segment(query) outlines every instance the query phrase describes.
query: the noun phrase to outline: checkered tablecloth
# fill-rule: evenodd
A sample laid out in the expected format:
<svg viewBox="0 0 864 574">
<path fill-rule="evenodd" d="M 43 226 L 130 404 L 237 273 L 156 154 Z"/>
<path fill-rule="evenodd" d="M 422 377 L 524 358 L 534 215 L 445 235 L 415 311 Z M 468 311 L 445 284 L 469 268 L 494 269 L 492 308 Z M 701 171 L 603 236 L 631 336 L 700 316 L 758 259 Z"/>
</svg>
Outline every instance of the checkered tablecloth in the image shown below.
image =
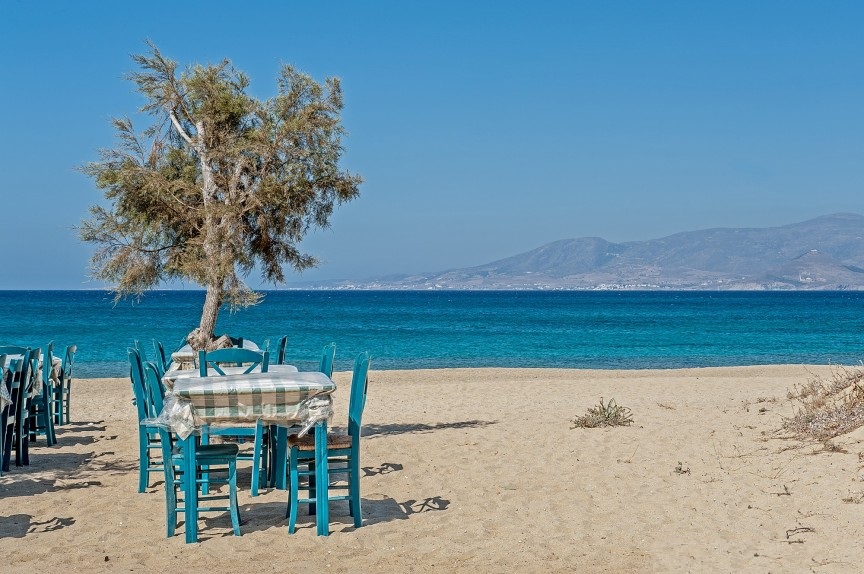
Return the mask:
<svg viewBox="0 0 864 574">
<path fill-rule="evenodd" d="M 166 395 L 165 408 L 159 418 L 166 422 L 183 439 L 202 425 L 252 423 L 261 420 L 270 424 L 303 424 L 310 427 L 315 421 L 332 417 L 332 400 L 330 395 L 336 388 L 335 383 L 322 372 L 274 372 L 264 373 L 236 374 L 207 377 L 188 377 L 175 379 L 172 391 Z"/>
<path fill-rule="evenodd" d="M 172 390 L 176 381 L 181 379 L 200 378 L 200 372 L 199 368 L 189 369 L 167 371 L 162 380 L 168 390 Z M 292 365 L 268 365 L 268 373 L 275 374 L 279 375 L 293 373 L 297 373 L 298 369 Z M 222 370 L 228 375 L 234 375 L 241 374 L 245 371 L 247 367 L 241 367 L 221 366 Z M 212 381 L 219 375 L 215 373 L 206 379 Z M 260 364 L 256 369 L 260 369 Z"/>
</svg>

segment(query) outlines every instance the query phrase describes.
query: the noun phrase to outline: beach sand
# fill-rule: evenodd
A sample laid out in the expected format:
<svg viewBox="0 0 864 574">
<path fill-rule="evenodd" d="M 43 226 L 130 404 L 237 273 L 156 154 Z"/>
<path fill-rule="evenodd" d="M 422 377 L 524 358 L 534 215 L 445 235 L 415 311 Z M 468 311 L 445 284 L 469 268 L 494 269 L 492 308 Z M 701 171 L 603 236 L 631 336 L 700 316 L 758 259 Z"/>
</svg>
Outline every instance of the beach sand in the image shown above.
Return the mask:
<svg viewBox="0 0 864 574">
<path fill-rule="evenodd" d="M 137 493 L 137 427 L 128 379 L 76 380 L 73 384 L 72 425 L 58 427 L 58 446 L 31 448 L 31 467 L 14 468 L 0 479 L 0 546 L 5 572 L 65 571 L 304 572 L 856 572 L 864 568 L 864 430 L 834 439 L 832 447 L 782 438 L 776 432 L 792 410 L 786 391 L 815 374 L 829 375 L 828 366 L 772 366 L 673 370 L 623 371 L 537 369 L 463 369 L 371 372 L 361 457 L 364 527 L 354 530 L 344 501 L 331 504 L 331 536 L 319 537 L 303 506 L 297 534 L 287 534 L 286 492 L 267 488 L 259 498 L 249 496 L 249 463 L 240 463 L 242 537 L 232 537 L 227 515 L 206 515 L 200 522 L 200 544 L 185 545 L 182 524 L 174 538 L 166 539 L 162 482 L 154 479 L 145 494 Z M 572 429 L 572 420 L 604 397 L 632 409 L 632 427 Z M 345 425 L 350 373 L 338 373 L 334 426 Z"/>
</svg>

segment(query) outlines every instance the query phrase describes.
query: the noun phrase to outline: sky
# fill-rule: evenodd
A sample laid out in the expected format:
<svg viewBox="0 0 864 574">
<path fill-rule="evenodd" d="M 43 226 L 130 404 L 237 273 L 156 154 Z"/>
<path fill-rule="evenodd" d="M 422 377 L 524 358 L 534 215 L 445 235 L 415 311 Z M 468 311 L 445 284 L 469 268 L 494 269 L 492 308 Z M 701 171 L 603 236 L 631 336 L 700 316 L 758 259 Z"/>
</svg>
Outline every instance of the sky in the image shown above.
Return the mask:
<svg viewBox="0 0 864 574">
<path fill-rule="evenodd" d="M 335 75 L 343 80 L 345 137 L 342 167 L 364 178 L 359 199 L 338 208 L 328 229 L 310 232 L 301 247 L 321 259 L 318 269 L 288 273 L 288 282 L 362 279 L 386 274 L 431 272 L 489 263 L 560 239 L 593 236 L 616 242 L 651 239 L 685 231 L 717 227 L 771 227 L 838 212 L 864 213 L 864 33 L 864 3 L 849 1 L 574 1 L 294 2 L 288 1 L 80 2 L 0 0 L 0 200 L 5 207 L 0 234 L 10 264 L 0 276 L 0 289 L 91 289 L 105 286 L 89 278 L 90 245 L 79 242 L 76 229 L 92 205 L 104 203 L 102 192 L 77 169 L 116 143 L 109 119 L 135 115 L 143 100 L 124 76 L 136 69 L 130 55 L 145 53 L 148 38 L 180 66 L 229 60 L 251 78 L 250 94 L 261 99 L 273 96 L 279 67 L 288 62 L 319 80 Z M 246 281 L 255 288 L 274 288 L 253 274 Z"/>
</svg>

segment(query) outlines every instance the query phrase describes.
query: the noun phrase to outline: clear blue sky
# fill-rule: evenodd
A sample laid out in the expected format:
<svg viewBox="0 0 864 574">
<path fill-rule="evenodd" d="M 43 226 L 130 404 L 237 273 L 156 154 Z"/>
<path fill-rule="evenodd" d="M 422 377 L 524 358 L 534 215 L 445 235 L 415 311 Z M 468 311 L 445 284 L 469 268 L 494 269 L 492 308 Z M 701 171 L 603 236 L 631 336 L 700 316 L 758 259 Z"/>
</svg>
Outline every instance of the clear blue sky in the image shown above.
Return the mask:
<svg viewBox="0 0 864 574">
<path fill-rule="evenodd" d="M 864 3 L 839 1 L 475 2 L 30 2 L 7 0 L 0 3 L 0 196 L 5 210 L 0 232 L 7 261 L 0 288 L 95 288 L 86 275 L 91 246 L 79 243 L 73 229 L 102 194 L 75 166 L 97 159 L 97 149 L 115 144 L 109 118 L 133 114 L 143 102 L 123 75 L 134 68 L 129 54 L 144 52 L 147 38 L 180 64 L 216 62 L 226 57 L 251 76 L 253 96 L 273 96 L 279 64 L 291 63 L 317 78 L 340 76 L 345 91 L 346 168 L 365 177 L 360 198 L 336 212 L 331 229 L 311 234 L 303 246 L 322 259 L 322 267 L 294 277 L 298 280 L 360 278 L 389 273 L 435 271 L 485 263 L 567 237 L 599 236 L 612 241 L 641 240 L 707 227 L 760 227 L 786 224 L 834 212 L 864 212 L 864 33 Z"/>
</svg>

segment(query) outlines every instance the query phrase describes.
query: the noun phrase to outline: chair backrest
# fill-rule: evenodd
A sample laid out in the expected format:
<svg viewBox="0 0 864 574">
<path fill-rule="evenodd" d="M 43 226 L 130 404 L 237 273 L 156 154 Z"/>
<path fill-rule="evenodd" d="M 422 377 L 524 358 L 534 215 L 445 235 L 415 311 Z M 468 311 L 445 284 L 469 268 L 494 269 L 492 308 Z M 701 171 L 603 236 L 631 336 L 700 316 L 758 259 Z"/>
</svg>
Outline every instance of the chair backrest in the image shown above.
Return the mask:
<svg viewBox="0 0 864 574">
<path fill-rule="evenodd" d="M 233 346 L 239 348 L 243 348 L 244 342 L 244 338 L 242 337 L 233 337 L 229 335 L 228 337 L 230 340 Z"/>
<path fill-rule="evenodd" d="M 20 368 L 19 383 L 18 389 L 13 391 L 12 397 L 15 404 L 14 409 L 14 414 L 11 418 L 18 429 L 23 429 L 26 420 L 29 416 L 29 403 L 35 381 L 39 374 L 38 365 L 39 358 L 41 354 L 41 349 L 37 348 L 27 352 L 24 359 L 13 361 L 13 363 L 17 363 Z"/>
<path fill-rule="evenodd" d="M 209 376 L 209 368 L 224 377 L 225 373 L 220 367 L 219 363 L 232 363 L 239 367 L 246 363 L 250 363 L 244 374 L 252 372 L 260 364 L 261 368 L 261 372 L 268 373 L 269 361 L 269 351 L 262 352 L 249 349 L 237 348 L 225 348 L 207 352 L 203 350 L 199 351 L 199 372 L 201 377 L 205 377 Z"/>
<path fill-rule="evenodd" d="M 75 355 L 77 351 L 77 345 L 72 345 L 67 346 L 63 360 L 62 365 L 62 378 L 64 381 L 69 379 L 71 376 L 74 359 Z"/>
<path fill-rule="evenodd" d="M 133 344 L 134 349 L 138 352 L 140 360 L 142 361 L 142 364 L 148 360 L 147 356 L 143 343 L 139 340 L 135 340 Z M 143 377 L 143 370 L 142 375 Z"/>
<path fill-rule="evenodd" d="M 335 343 L 330 343 L 323 348 L 322 355 L 319 365 L 319 371 L 329 377 L 332 377 L 334 359 L 335 355 Z"/>
<path fill-rule="evenodd" d="M 163 344 L 159 341 L 154 340 L 155 353 L 156 357 L 156 367 L 160 370 L 162 375 L 166 372 L 170 362 L 166 359 L 166 355 Z"/>
<path fill-rule="evenodd" d="M 155 418 L 162 411 L 164 404 L 164 395 L 165 391 L 160 381 L 159 368 L 152 362 L 148 362 L 144 364 L 144 388 L 146 392 L 146 396 L 149 402 L 148 408 Z"/>
<path fill-rule="evenodd" d="M 41 352 L 41 348 L 27 349 L 22 361 L 19 382 L 19 390 L 23 390 L 26 396 L 32 395 L 32 387 L 35 381 L 33 377 L 34 365 L 35 360 L 35 369 L 38 374 L 38 362 Z"/>
<path fill-rule="evenodd" d="M 147 392 L 145 388 L 143 362 L 139 353 L 135 348 L 128 348 L 128 355 L 130 366 L 130 376 L 138 414 L 139 421 L 150 417 L 149 406 L 150 403 L 147 396 Z"/>
<path fill-rule="evenodd" d="M 359 439 L 361 428 L 361 420 L 366 401 L 368 381 L 368 373 L 371 357 L 368 352 L 361 352 L 355 360 L 353 370 L 349 404 L 349 417 L 348 434 L 355 440 Z"/>
<path fill-rule="evenodd" d="M 53 370 L 53 354 L 54 342 L 50 341 L 46 348 L 45 355 L 43 358 L 42 379 L 44 387 L 49 388 L 53 385 L 53 381 L 51 377 Z"/>
<path fill-rule="evenodd" d="M 164 405 L 164 389 L 162 386 L 157 367 L 153 363 L 149 362 L 144 365 L 144 377 L 147 394 L 151 401 L 150 408 L 156 413 L 154 417 L 158 415 L 162 410 Z M 163 461 L 170 461 L 172 457 L 173 435 L 169 430 L 158 424 L 157 427 L 161 442 Z M 165 463 L 164 467 L 166 476 L 173 476 L 173 465 Z"/>
<path fill-rule="evenodd" d="M 285 364 L 285 358 L 287 342 L 287 336 L 284 336 L 279 339 L 277 350 L 276 364 L 282 365 Z"/>
</svg>

